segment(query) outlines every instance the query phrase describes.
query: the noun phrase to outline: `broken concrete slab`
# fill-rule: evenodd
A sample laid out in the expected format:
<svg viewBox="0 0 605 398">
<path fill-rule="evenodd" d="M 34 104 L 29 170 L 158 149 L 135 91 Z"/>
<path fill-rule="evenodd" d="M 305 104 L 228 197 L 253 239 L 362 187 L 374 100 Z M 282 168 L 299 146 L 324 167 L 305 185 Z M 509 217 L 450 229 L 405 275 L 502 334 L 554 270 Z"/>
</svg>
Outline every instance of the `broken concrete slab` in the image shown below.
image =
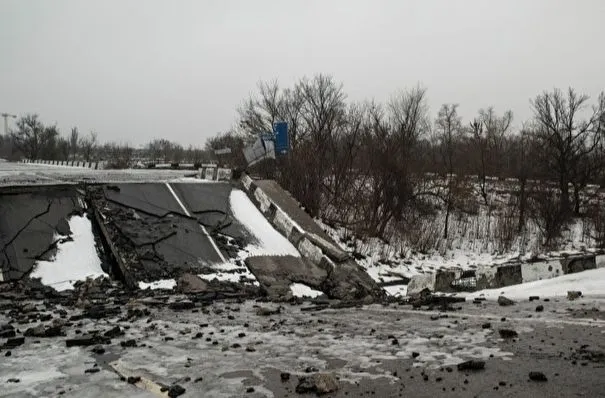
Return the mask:
<svg viewBox="0 0 605 398">
<path fill-rule="evenodd" d="M 269 298 L 282 299 L 291 297 L 290 285 L 293 283 L 302 283 L 320 291 L 322 285 L 328 276 L 327 272 L 318 266 L 301 257 L 287 256 L 254 256 L 246 258 L 245 262 L 247 266 L 257 279 L 261 286 L 261 289 Z"/>
<path fill-rule="evenodd" d="M 560 260 L 561 266 L 564 274 L 576 273 L 591 269 L 597 269 L 596 260 L 596 256 L 593 254 L 585 254 L 583 255 L 577 255 L 565 257 Z"/>
<path fill-rule="evenodd" d="M 65 228 L 65 220 L 69 215 L 82 212 L 83 199 L 73 185 L 65 185 L 59 186 L 9 187 L 0 188 L 0 247 L 2 252 L 0 258 L 0 281 L 15 280 L 23 277 L 29 273 L 37 260 L 50 257 L 56 244 L 55 240 L 58 230 L 64 233 L 68 232 L 69 227 Z"/>
</svg>

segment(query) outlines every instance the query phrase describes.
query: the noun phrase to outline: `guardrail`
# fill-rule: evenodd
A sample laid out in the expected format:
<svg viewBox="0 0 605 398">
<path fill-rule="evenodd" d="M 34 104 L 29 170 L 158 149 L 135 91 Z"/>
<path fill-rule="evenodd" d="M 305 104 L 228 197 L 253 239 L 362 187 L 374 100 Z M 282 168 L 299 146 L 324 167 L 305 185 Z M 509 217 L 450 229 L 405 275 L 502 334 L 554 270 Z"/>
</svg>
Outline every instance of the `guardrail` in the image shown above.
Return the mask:
<svg viewBox="0 0 605 398">
<path fill-rule="evenodd" d="M 31 164 L 48 165 L 71 167 L 85 168 L 92 169 L 104 169 L 107 163 L 106 161 L 95 161 L 97 162 L 74 160 L 69 161 L 47 160 L 36 160 L 22 159 L 21 163 Z"/>
</svg>

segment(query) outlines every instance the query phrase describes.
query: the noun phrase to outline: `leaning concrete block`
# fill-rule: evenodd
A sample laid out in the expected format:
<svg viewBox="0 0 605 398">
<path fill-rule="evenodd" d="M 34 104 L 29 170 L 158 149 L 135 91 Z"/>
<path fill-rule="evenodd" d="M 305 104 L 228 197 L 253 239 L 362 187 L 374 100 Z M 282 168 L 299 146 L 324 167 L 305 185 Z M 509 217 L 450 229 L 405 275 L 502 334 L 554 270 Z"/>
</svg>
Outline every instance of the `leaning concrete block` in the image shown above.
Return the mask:
<svg viewBox="0 0 605 398">
<path fill-rule="evenodd" d="M 274 226 L 277 230 L 289 239 L 290 239 L 294 225 L 286 214 L 280 210 L 277 210 L 273 219 Z"/>
<path fill-rule="evenodd" d="M 346 260 L 350 257 L 349 254 L 330 242 L 315 234 L 308 232 L 307 231 L 306 236 L 311 242 L 317 246 L 329 257 L 333 260 L 338 262 L 342 262 Z"/>
<path fill-rule="evenodd" d="M 261 189 L 257 188 L 254 192 L 254 197 L 258 200 L 261 212 L 264 214 L 268 211 L 271 205 L 271 202 L 267 196 Z"/>
<path fill-rule="evenodd" d="M 312 242 L 306 238 L 302 238 L 297 247 L 298 250 L 302 256 L 308 259 L 315 264 L 320 264 L 323 256 L 323 253 L 320 248 L 312 244 Z"/>
<path fill-rule="evenodd" d="M 241 180 L 244 186 L 247 190 L 251 190 L 250 189 L 252 182 L 252 178 L 247 175 L 243 175 Z"/>
<path fill-rule="evenodd" d="M 529 263 L 525 263 L 521 264 L 521 268 L 522 278 L 523 283 L 552 278 L 563 275 L 563 271 L 562 266 L 560 261 L 556 260 L 552 260 L 548 261 Z"/>
</svg>

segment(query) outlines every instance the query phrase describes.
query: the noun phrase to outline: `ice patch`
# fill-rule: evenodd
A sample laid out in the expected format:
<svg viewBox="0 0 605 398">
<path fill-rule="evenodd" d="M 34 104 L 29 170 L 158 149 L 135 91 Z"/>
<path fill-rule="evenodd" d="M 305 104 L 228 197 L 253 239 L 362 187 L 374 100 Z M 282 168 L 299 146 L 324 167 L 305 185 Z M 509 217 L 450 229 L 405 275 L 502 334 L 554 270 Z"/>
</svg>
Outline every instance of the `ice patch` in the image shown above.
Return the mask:
<svg viewBox="0 0 605 398">
<path fill-rule="evenodd" d="M 255 237 L 258 243 L 249 245 L 244 249 L 251 255 L 259 256 L 262 255 L 290 255 L 300 257 L 299 253 L 296 249 L 285 237 L 275 230 L 250 200 L 244 192 L 240 190 L 232 190 L 230 196 L 230 205 L 235 218 Z"/>
<path fill-rule="evenodd" d="M 160 280 L 154 281 L 149 283 L 140 281 L 138 284 L 139 288 L 143 290 L 148 289 L 148 288 L 152 290 L 161 289 L 171 290 L 172 289 L 176 286 L 176 281 L 173 279 L 163 279 L 165 280 Z"/>
<path fill-rule="evenodd" d="M 84 216 L 73 216 L 69 221 L 73 241 L 69 241 L 58 244 L 57 251 L 53 260 L 49 261 L 38 261 L 30 276 L 36 278 L 40 278 L 43 284 L 51 286 L 58 291 L 73 289 L 74 282 L 84 280 L 89 277 L 95 278 L 99 276 L 106 275 L 101 268 L 101 261 L 97 253 L 90 220 Z M 53 239 L 58 240 L 62 236 L 56 235 Z"/>
<path fill-rule="evenodd" d="M 295 297 L 309 297 L 314 298 L 319 296 L 323 294 L 323 292 L 314 289 L 304 284 L 300 283 L 293 283 L 290 285 L 290 289 Z"/>
</svg>

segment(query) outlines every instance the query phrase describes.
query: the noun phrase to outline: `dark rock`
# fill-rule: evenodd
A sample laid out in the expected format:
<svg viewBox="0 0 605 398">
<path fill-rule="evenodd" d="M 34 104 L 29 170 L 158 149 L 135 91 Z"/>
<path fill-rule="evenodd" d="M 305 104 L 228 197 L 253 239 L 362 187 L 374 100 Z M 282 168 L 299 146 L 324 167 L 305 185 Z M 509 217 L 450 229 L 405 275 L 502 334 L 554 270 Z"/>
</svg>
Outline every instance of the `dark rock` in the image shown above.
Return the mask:
<svg viewBox="0 0 605 398">
<path fill-rule="evenodd" d="M 412 352 L 412 358 L 416 358 L 421 354 L 417 352 Z"/>
<path fill-rule="evenodd" d="M 16 378 L 10 378 L 6 381 L 9 383 L 19 383 L 20 381 L 20 379 Z"/>
<path fill-rule="evenodd" d="M 539 296 L 530 296 L 529 299 L 530 303 L 531 302 L 535 300 L 539 300 Z"/>
<path fill-rule="evenodd" d="M 195 383 L 201 382 L 203 381 L 203 377 L 199 377 L 195 379 L 194 382 Z"/>
<path fill-rule="evenodd" d="M 115 338 L 119 336 L 124 334 L 124 333 L 120 327 L 121 326 L 116 326 L 104 332 L 104 336 L 110 338 Z"/>
<path fill-rule="evenodd" d="M 169 304 L 169 308 L 173 310 L 186 310 L 191 309 L 195 307 L 195 303 L 191 301 L 187 300 L 183 300 L 185 301 L 181 301 L 173 302 Z"/>
<path fill-rule="evenodd" d="M 338 382 L 334 376 L 330 374 L 318 373 L 313 375 L 300 377 L 297 385 L 295 391 L 300 394 L 309 393 L 315 393 L 319 395 L 331 393 L 336 391 L 340 388 Z"/>
<path fill-rule="evenodd" d="M 136 340 L 132 339 L 128 339 L 130 340 L 123 341 L 120 343 L 121 347 L 125 347 L 123 348 L 130 347 L 137 347 Z"/>
<path fill-rule="evenodd" d="M 249 345 L 246 349 L 247 352 L 256 352 L 256 349 L 254 347 L 250 346 Z"/>
<path fill-rule="evenodd" d="M 482 324 L 482 329 L 490 329 L 491 327 L 491 323 L 487 322 Z"/>
<path fill-rule="evenodd" d="M 104 348 L 100 345 L 96 345 L 91 351 L 96 354 L 99 355 L 101 355 L 105 353 L 105 348 Z"/>
<path fill-rule="evenodd" d="M 203 337 L 203 333 L 201 332 L 199 332 L 195 334 L 192 338 L 194 339 L 198 339 L 202 337 Z"/>
<path fill-rule="evenodd" d="M 109 344 L 111 340 L 103 336 L 97 335 L 83 335 L 78 337 L 71 339 L 66 340 L 66 347 L 85 346 L 89 346 L 101 344 Z"/>
<path fill-rule="evenodd" d="M 515 301 L 514 301 L 503 296 L 499 296 L 497 301 L 500 306 L 510 306 L 515 304 Z"/>
<path fill-rule="evenodd" d="M 237 335 L 239 336 L 237 337 L 242 338 L 246 336 L 246 334 L 242 332 Z"/>
<path fill-rule="evenodd" d="M 192 294 L 203 293 L 209 290 L 209 283 L 197 276 L 197 275 L 187 273 L 182 275 L 177 279 L 176 284 L 177 284 L 176 289 L 177 292 L 187 294 Z"/>
<path fill-rule="evenodd" d="M 6 342 L 3 347 L 6 348 L 14 348 L 24 344 L 25 340 L 25 338 L 23 337 L 16 337 L 12 338 L 9 338 Z"/>
<path fill-rule="evenodd" d="M 532 381 L 542 382 L 546 382 L 548 380 L 544 373 L 536 371 L 533 371 L 529 373 L 529 379 Z"/>
<path fill-rule="evenodd" d="M 170 398 L 174 398 L 184 394 L 186 391 L 186 389 L 181 386 L 177 384 L 175 384 L 171 386 L 168 391 L 168 395 Z"/>
<path fill-rule="evenodd" d="M 479 360 L 471 360 L 460 363 L 457 366 L 458 371 L 463 371 L 472 370 L 474 371 L 479 370 L 483 370 L 485 367 L 485 361 Z"/>
<path fill-rule="evenodd" d="M 506 382 L 504 381 L 500 381 L 499 384 L 499 386 L 506 386 Z"/>
<path fill-rule="evenodd" d="M 255 389 L 252 387 L 248 387 L 246 391 L 247 393 L 251 393 L 255 392 Z"/>
<path fill-rule="evenodd" d="M 91 374 L 96 373 L 100 371 L 100 368 L 96 367 L 92 367 L 94 368 L 86 369 L 85 372 L 87 374 Z"/>
<path fill-rule="evenodd" d="M 10 357 L 12 355 L 11 351 L 7 351 L 4 356 L 6 357 Z"/>
<path fill-rule="evenodd" d="M 127 378 L 127 382 L 130 384 L 134 384 L 138 383 L 141 379 L 141 377 L 139 376 L 130 376 Z"/>
<path fill-rule="evenodd" d="M 391 343 L 393 345 L 399 345 L 398 339 L 394 338 L 393 339 Z"/>
<path fill-rule="evenodd" d="M 572 301 L 577 299 L 581 297 L 582 296 L 582 292 L 580 291 L 569 291 L 568 290 L 567 295 L 568 300 Z"/>
<path fill-rule="evenodd" d="M 290 378 L 290 373 L 286 372 L 281 372 L 280 377 L 281 381 L 284 382 L 289 380 Z"/>
<path fill-rule="evenodd" d="M 518 337 L 518 333 L 514 330 L 510 329 L 499 329 L 499 334 L 501 338 L 506 339 L 514 338 Z"/>
<path fill-rule="evenodd" d="M 538 305 L 535 310 L 537 312 L 543 312 L 544 310 L 544 306 L 542 305 Z"/>
<path fill-rule="evenodd" d="M 310 366 L 305 369 L 306 374 L 307 373 L 311 373 L 320 371 L 319 370 L 319 369 L 313 366 Z"/>
</svg>

